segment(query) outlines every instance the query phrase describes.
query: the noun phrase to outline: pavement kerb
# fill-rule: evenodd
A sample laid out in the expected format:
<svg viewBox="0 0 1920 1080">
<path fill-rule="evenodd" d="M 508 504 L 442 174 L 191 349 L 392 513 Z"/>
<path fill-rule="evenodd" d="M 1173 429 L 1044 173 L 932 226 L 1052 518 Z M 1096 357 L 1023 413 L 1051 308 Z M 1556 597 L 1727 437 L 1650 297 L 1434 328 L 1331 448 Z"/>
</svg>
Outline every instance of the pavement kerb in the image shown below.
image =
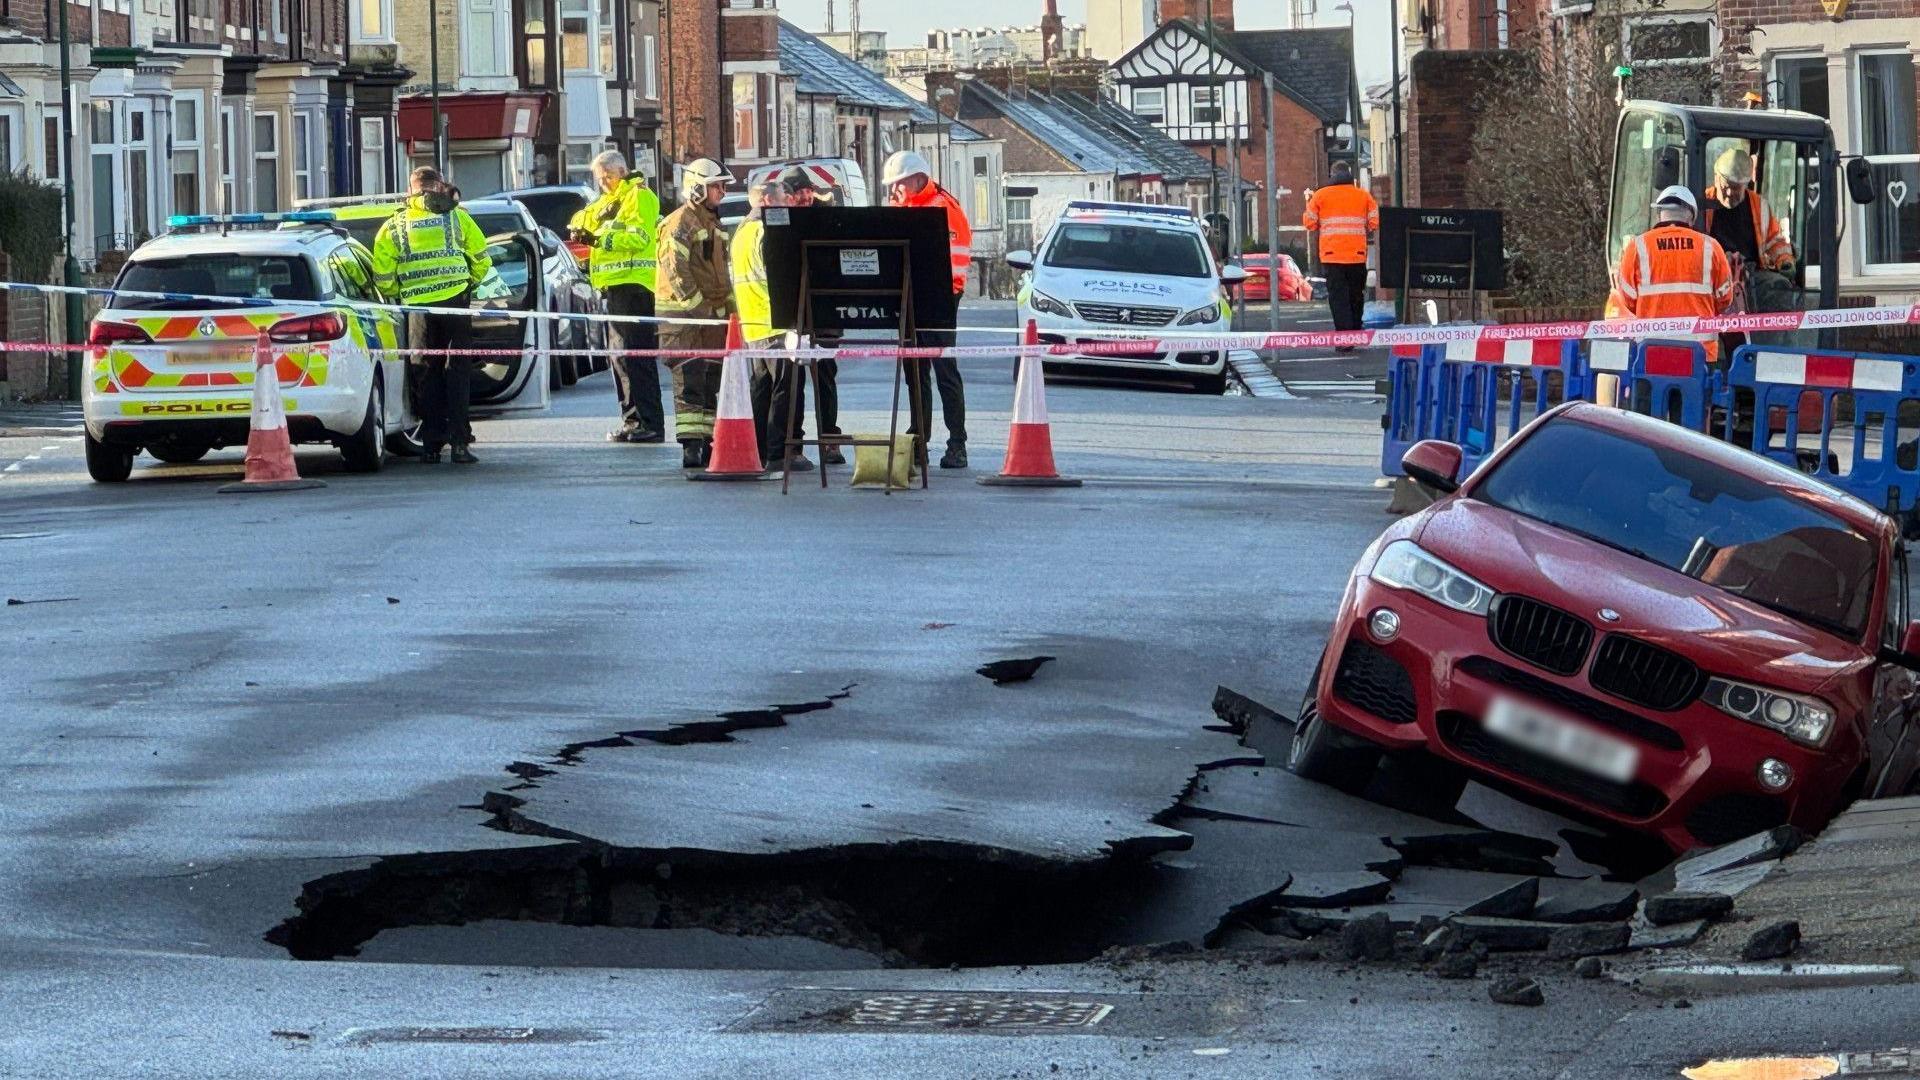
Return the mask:
<svg viewBox="0 0 1920 1080">
<path fill-rule="evenodd" d="M 1726 994 L 1779 989 L 1812 989 L 1885 985 L 1908 982 L 1920 975 L 1920 963 L 1878 964 L 1798 963 L 1787 961 L 1749 963 L 1701 963 L 1636 970 L 1624 969 L 1613 972 L 1612 979 L 1646 995 L 1667 996 Z"/>
</svg>

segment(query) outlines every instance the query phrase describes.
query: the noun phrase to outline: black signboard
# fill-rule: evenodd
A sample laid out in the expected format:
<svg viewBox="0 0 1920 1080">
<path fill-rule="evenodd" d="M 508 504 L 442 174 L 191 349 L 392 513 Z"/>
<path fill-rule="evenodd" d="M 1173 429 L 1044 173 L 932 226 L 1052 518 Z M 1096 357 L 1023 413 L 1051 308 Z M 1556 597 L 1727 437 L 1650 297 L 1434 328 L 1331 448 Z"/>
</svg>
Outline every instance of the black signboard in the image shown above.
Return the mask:
<svg viewBox="0 0 1920 1080">
<path fill-rule="evenodd" d="M 898 331 L 903 327 L 953 327 L 957 316 L 945 212 L 939 208 L 817 207 L 766 209 L 765 255 L 773 326 L 780 329 L 804 329 L 829 338 L 845 331 Z M 806 268 L 810 318 L 798 317 L 802 262 Z M 902 321 L 901 298 L 910 279 L 913 307 L 912 318 Z"/>
<path fill-rule="evenodd" d="M 1380 287 L 1421 291 L 1497 290 L 1506 287 L 1506 269 L 1502 239 L 1503 219 L 1502 211 L 1386 207 L 1381 209 L 1378 280 Z"/>
</svg>

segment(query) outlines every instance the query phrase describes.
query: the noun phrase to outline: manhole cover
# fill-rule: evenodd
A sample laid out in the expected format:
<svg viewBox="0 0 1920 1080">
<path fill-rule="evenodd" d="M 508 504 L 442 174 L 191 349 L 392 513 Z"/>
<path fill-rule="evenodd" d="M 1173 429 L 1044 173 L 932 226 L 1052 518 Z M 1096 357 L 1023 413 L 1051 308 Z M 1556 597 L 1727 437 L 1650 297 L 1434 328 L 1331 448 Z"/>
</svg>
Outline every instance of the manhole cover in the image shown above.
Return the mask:
<svg viewBox="0 0 1920 1080">
<path fill-rule="evenodd" d="M 343 1033 L 342 1040 L 352 1043 L 401 1043 L 546 1044 L 595 1041 L 604 1037 L 601 1032 L 582 1029 L 521 1027 L 388 1027 L 384 1028 L 353 1028 Z"/>
<path fill-rule="evenodd" d="M 1055 1028 L 1088 1027 L 1097 1024 L 1113 1011 L 1111 1004 L 1054 1000 L 1037 1001 L 1006 998 L 980 998 L 951 995 L 903 994 L 869 998 L 858 1002 L 844 1022 L 864 1026 L 940 1027 L 959 1028 L 1011 1028 L 1022 1027 Z"/>
</svg>

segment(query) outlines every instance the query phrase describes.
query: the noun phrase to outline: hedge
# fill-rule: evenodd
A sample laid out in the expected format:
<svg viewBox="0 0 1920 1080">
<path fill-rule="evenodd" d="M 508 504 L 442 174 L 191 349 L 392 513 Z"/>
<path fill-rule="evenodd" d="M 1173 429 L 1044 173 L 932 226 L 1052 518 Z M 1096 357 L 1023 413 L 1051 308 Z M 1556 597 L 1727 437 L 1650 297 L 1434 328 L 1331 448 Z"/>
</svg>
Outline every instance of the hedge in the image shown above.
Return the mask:
<svg viewBox="0 0 1920 1080">
<path fill-rule="evenodd" d="M 32 283 L 42 283 L 48 280 L 63 246 L 62 224 L 63 214 L 61 189 L 56 185 L 21 172 L 12 174 L 0 173 L 0 249 L 10 256 L 12 276 L 17 280 Z"/>
</svg>

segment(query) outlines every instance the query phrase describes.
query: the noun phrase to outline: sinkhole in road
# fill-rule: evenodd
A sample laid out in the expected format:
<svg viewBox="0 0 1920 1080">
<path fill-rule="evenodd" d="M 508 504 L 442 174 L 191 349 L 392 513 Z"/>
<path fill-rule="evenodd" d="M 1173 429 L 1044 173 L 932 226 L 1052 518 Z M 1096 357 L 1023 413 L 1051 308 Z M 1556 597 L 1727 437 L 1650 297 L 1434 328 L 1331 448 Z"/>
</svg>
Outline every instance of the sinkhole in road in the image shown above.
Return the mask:
<svg viewBox="0 0 1920 1080">
<path fill-rule="evenodd" d="M 519 964 L 510 947 L 490 942 L 483 924 L 498 920 L 634 930 L 704 930 L 740 937 L 803 939 L 869 955 L 888 967 L 990 966 L 1079 962 L 1098 956 L 1124 935 L 1130 897 L 1143 896 L 1150 867 L 1129 857 L 1068 862 L 979 847 L 925 842 L 846 847 L 771 855 L 642 851 L 579 843 L 529 849 L 425 854 L 385 858 L 366 868 L 310 880 L 297 901 L 299 912 L 264 935 L 297 960 L 351 959 L 381 932 L 404 927 L 465 926 L 464 963 Z"/>
</svg>

